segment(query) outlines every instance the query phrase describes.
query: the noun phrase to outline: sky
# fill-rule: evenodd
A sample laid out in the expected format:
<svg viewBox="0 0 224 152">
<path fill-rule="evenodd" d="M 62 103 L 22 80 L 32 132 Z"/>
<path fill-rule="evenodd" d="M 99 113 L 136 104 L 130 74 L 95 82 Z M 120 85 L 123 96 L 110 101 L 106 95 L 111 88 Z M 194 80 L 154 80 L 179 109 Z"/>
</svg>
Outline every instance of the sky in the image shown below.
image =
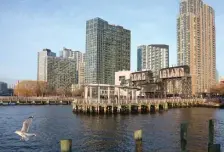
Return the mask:
<svg viewBox="0 0 224 152">
<path fill-rule="evenodd" d="M 144 44 L 166 44 L 170 46 L 170 66 L 176 65 L 177 55 L 176 21 L 179 9 L 179 4 L 180 0 L 98 0 L 0 0 L 0 79 L 29 80 L 36 80 L 37 76 L 37 53 L 43 49 L 48 48 L 59 55 L 59 51 L 64 47 L 85 52 L 85 35 L 86 21 L 95 17 L 99 17 L 107 21 L 111 24 L 120 25 L 127 29 L 131 30 L 131 70 L 136 72 L 137 66 L 137 46 Z M 224 51 L 222 46 L 224 41 L 224 0 L 205 0 L 203 1 L 214 8 L 216 15 L 216 38 L 217 60 L 217 68 L 220 76 L 224 76 L 224 66 L 221 64 L 224 56 Z"/>
</svg>

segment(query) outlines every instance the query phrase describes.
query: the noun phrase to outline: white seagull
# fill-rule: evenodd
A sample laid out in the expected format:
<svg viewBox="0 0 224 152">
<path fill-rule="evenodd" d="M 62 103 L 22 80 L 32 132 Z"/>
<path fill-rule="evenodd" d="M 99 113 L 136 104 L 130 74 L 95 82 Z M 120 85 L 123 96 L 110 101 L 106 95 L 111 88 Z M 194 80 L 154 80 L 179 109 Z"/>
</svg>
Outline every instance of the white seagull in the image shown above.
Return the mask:
<svg viewBox="0 0 224 152">
<path fill-rule="evenodd" d="M 19 139 L 22 140 L 28 141 L 29 139 L 29 137 L 36 136 L 36 134 L 30 133 L 28 133 L 30 125 L 31 125 L 33 118 L 33 116 L 30 117 L 23 122 L 23 125 L 21 131 L 16 131 L 14 132 L 23 138 Z"/>
</svg>

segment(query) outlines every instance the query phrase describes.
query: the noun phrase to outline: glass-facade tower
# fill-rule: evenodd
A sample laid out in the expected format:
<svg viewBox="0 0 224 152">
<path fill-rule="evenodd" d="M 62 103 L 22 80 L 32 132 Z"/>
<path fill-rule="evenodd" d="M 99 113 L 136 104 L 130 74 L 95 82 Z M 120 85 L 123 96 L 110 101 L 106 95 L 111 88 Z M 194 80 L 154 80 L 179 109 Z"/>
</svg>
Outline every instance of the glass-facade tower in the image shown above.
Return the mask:
<svg viewBox="0 0 224 152">
<path fill-rule="evenodd" d="M 121 26 L 117 26 L 108 24 L 108 22 L 100 18 L 94 18 L 86 22 L 86 45 L 85 68 L 85 84 L 97 84 L 95 83 L 103 84 L 114 84 L 115 76 L 115 72 L 123 70 L 130 70 L 130 48 L 131 34 L 130 30 L 125 29 Z"/>
</svg>

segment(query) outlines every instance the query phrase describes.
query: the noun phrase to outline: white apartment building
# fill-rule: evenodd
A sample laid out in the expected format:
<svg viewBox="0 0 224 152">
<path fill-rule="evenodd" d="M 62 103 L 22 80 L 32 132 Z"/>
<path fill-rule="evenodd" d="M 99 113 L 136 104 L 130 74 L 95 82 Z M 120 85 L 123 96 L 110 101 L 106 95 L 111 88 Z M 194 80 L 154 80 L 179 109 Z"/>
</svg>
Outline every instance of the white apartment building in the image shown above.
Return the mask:
<svg viewBox="0 0 224 152">
<path fill-rule="evenodd" d="M 48 57 L 56 57 L 56 53 L 50 51 L 52 50 L 49 49 L 43 49 L 43 51 L 39 52 L 38 53 L 38 61 L 37 66 L 38 64 L 37 75 L 37 80 L 40 81 L 47 81 L 47 76 L 48 72 L 47 67 L 48 69 Z"/>
<path fill-rule="evenodd" d="M 137 51 L 137 66 L 138 71 L 149 70 L 151 70 L 154 74 L 155 75 L 159 75 L 159 71 L 160 69 L 169 67 L 169 47 L 168 45 L 160 44 L 153 44 L 151 45 L 144 45 L 138 46 Z"/>
</svg>

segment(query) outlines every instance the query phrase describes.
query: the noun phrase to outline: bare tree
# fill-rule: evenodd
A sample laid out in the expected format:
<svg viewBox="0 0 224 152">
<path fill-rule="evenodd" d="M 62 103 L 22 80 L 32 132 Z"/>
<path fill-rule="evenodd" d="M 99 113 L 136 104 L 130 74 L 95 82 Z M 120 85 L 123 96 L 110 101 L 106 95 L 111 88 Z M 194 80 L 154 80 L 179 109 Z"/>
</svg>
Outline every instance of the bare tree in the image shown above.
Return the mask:
<svg viewBox="0 0 224 152">
<path fill-rule="evenodd" d="M 68 97 L 72 95 L 71 88 L 70 87 L 66 87 L 64 91 L 66 97 L 67 96 Z"/>
<path fill-rule="evenodd" d="M 60 96 L 65 96 L 65 89 L 62 87 L 56 89 L 56 94 Z"/>
<path fill-rule="evenodd" d="M 83 96 L 84 91 L 84 87 L 80 87 L 82 88 L 76 89 L 72 92 L 72 96 Z"/>
<path fill-rule="evenodd" d="M 216 85 L 215 84 L 212 88 L 211 86 L 210 92 L 214 94 L 224 95 L 224 84 L 220 84 Z"/>
</svg>

